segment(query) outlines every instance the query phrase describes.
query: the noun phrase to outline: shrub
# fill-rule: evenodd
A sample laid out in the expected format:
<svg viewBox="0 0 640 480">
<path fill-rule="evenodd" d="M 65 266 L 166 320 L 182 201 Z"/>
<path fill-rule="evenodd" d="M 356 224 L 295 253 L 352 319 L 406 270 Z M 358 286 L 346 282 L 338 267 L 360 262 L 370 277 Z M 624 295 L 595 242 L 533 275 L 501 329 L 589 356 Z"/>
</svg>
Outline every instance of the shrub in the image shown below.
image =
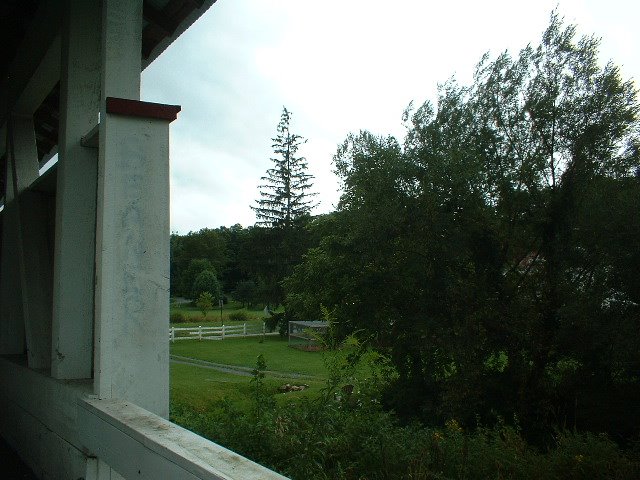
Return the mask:
<svg viewBox="0 0 640 480">
<path fill-rule="evenodd" d="M 522 436 L 516 418 L 513 427 L 500 420 L 491 428 L 480 426 L 467 430 L 452 418 L 441 428 L 427 427 L 417 423 L 402 426 L 393 413 L 383 410 L 379 399 L 385 383 L 391 376 L 388 359 L 366 348 L 351 336 L 342 343 L 342 348 L 326 352 L 327 366 L 330 372 L 326 387 L 316 399 L 303 398 L 285 404 L 275 401 L 275 396 L 266 389 L 263 380 L 267 364 L 261 355 L 253 372 L 251 408 L 243 410 L 225 400 L 207 412 L 196 413 L 184 405 L 172 405 L 172 420 L 293 479 L 337 479 L 402 480 L 496 478 L 505 479 L 612 479 L 640 478 L 640 462 L 633 454 L 623 451 L 606 436 L 564 431 L 557 433 L 554 444 L 544 453 L 528 444 Z"/>
<path fill-rule="evenodd" d="M 245 322 L 249 320 L 249 316 L 246 312 L 240 311 L 236 311 L 238 312 L 233 312 L 228 314 L 228 318 L 230 321 Z"/>
<path fill-rule="evenodd" d="M 463 431 L 456 422 L 449 421 L 444 428 L 425 427 L 418 424 L 400 425 L 393 414 L 371 405 L 349 406 L 342 401 L 315 401 L 304 398 L 298 402 L 280 406 L 274 401 L 267 402 L 264 394 L 255 398 L 251 411 L 244 411 L 227 402 L 221 402 L 215 410 L 199 416 L 183 411 L 173 417 L 207 437 L 295 480 L 310 479 L 389 479 L 403 480 L 495 478 L 519 480 L 535 479 L 616 479 L 640 478 L 640 463 L 604 437 L 568 432 L 558 433 L 558 444 L 548 452 L 540 452 L 525 441 L 518 430 L 500 423 L 493 427 Z"/>
<path fill-rule="evenodd" d="M 170 323 L 183 323 L 187 321 L 187 320 L 184 314 L 179 312 L 175 312 L 170 314 Z"/>
<path fill-rule="evenodd" d="M 277 327 L 279 333 L 282 338 L 286 337 L 288 333 L 288 318 L 286 312 L 279 312 L 277 313 L 271 312 L 269 317 L 265 318 L 265 324 L 266 328 L 269 332 L 273 332 Z"/>
<path fill-rule="evenodd" d="M 207 291 L 203 291 L 199 296 L 197 302 L 196 300 L 196 305 L 198 309 L 202 312 L 204 318 L 206 318 L 207 312 L 213 308 L 213 297 L 211 293 Z"/>
</svg>

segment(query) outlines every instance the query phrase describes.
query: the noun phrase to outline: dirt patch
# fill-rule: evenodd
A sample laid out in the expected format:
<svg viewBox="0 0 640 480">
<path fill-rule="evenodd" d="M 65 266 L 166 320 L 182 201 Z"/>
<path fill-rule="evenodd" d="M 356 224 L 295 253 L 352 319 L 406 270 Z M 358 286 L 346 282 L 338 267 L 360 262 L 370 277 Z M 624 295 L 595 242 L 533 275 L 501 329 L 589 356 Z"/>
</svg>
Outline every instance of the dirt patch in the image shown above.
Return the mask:
<svg viewBox="0 0 640 480">
<path fill-rule="evenodd" d="M 323 350 L 322 346 L 316 345 L 293 345 L 290 347 L 300 350 L 304 351 L 315 352 Z"/>
<path fill-rule="evenodd" d="M 306 389 L 309 388 L 309 385 L 303 384 L 297 385 L 293 385 L 288 383 L 279 387 L 279 391 L 282 393 L 285 393 L 293 391 L 301 391 Z"/>
</svg>

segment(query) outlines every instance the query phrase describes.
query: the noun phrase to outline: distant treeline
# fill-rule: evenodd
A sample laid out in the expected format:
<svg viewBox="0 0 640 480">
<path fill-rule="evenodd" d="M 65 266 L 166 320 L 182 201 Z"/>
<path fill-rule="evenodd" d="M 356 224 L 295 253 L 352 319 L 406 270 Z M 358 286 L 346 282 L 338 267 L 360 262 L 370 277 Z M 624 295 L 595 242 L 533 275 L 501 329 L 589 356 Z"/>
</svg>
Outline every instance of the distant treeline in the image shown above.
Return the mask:
<svg viewBox="0 0 640 480">
<path fill-rule="evenodd" d="M 238 224 L 231 227 L 206 228 L 183 235 L 175 233 L 171 235 L 171 295 L 193 299 L 197 296 L 194 291 L 194 283 L 199 274 L 205 270 L 213 271 L 220 282 L 219 292 L 225 300 L 230 296 L 236 300 L 249 305 L 264 304 L 274 307 L 283 303 L 284 295 L 282 280 L 291 273 L 293 266 L 300 262 L 307 249 L 319 241 L 313 233 L 314 221 L 305 216 L 289 228 L 263 227 L 258 226 L 245 228 Z"/>
</svg>

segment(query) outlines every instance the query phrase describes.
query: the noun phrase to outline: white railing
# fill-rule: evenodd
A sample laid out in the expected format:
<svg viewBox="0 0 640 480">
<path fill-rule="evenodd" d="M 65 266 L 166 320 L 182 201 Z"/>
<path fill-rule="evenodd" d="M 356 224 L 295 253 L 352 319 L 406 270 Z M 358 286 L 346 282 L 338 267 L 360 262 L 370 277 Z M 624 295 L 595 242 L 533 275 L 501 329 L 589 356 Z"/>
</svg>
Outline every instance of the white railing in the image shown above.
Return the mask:
<svg viewBox="0 0 640 480">
<path fill-rule="evenodd" d="M 77 418 L 81 443 L 86 451 L 108 465 L 126 479 L 147 480 L 167 479 L 178 480 L 287 480 L 285 477 L 137 406 L 129 402 L 113 399 L 81 398 L 77 404 Z"/>
<path fill-rule="evenodd" d="M 196 338 L 199 340 L 222 340 L 228 337 L 234 337 L 247 336 L 262 335 L 266 334 L 266 328 L 263 322 L 261 329 L 259 325 L 245 323 L 241 325 L 224 325 L 216 327 L 205 327 L 201 326 L 193 327 L 170 327 L 169 336 L 171 342 L 178 340 L 192 339 Z"/>
<path fill-rule="evenodd" d="M 70 479 L 85 478 L 89 480 L 103 479 L 150 480 L 166 479 L 177 480 L 287 480 L 285 477 L 177 425 L 127 400 L 117 399 L 98 399 L 93 393 L 93 379 L 67 381 L 54 379 L 40 371 L 33 370 L 14 358 L 0 357 L 0 424 L 3 436 L 40 478 L 55 479 Z M 0 473 L 5 466 L 0 462 Z"/>
</svg>

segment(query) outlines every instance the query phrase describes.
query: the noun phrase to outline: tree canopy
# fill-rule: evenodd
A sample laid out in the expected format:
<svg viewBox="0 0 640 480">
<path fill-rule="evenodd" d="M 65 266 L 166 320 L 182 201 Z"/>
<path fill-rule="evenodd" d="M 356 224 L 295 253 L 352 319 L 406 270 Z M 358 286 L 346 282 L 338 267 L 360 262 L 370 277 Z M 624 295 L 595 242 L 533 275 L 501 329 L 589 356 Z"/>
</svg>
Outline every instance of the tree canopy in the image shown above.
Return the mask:
<svg viewBox="0 0 640 480">
<path fill-rule="evenodd" d="M 216 300 L 221 299 L 221 289 L 215 272 L 211 270 L 202 270 L 195 278 L 191 291 L 191 298 L 195 300 L 199 299 L 203 293 L 208 293 Z"/>
<path fill-rule="evenodd" d="M 485 419 L 517 416 L 531 435 L 543 434 L 550 425 L 565 425 L 626 435 L 636 433 L 640 418 L 640 339 L 636 333 L 640 318 L 640 221 L 636 211 L 640 201 L 638 100 L 632 82 L 622 80 L 614 64 L 598 65 L 598 39 L 577 36 L 555 13 L 538 46 L 526 46 L 515 58 L 506 52 L 493 59 L 485 55 L 477 66 L 472 86 L 461 86 L 453 79 L 440 86 L 437 103 L 408 108 L 403 117 L 408 131 L 403 142 L 365 132 L 349 135 L 333 159 L 344 190 L 337 212 L 326 220 L 331 227 L 285 282 L 289 314 L 306 319 L 319 318 L 321 306 L 331 309 L 343 334 L 358 331 L 391 355 L 400 377 L 386 400 L 400 414 L 475 422 L 476 414 Z"/>
<path fill-rule="evenodd" d="M 255 212 L 258 220 L 257 225 L 268 227 L 283 227 L 287 230 L 299 219 L 309 215 L 314 205 L 313 198 L 316 194 L 311 192 L 313 176 L 308 173 L 308 167 L 306 159 L 298 154 L 299 147 L 306 142 L 302 137 L 290 131 L 291 114 L 284 106 L 277 129 L 277 135 L 272 140 L 275 157 L 271 158 L 273 165 L 261 179 L 265 183 L 259 186 L 261 198 L 256 201 L 257 205 L 251 207 Z"/>
</svg>

